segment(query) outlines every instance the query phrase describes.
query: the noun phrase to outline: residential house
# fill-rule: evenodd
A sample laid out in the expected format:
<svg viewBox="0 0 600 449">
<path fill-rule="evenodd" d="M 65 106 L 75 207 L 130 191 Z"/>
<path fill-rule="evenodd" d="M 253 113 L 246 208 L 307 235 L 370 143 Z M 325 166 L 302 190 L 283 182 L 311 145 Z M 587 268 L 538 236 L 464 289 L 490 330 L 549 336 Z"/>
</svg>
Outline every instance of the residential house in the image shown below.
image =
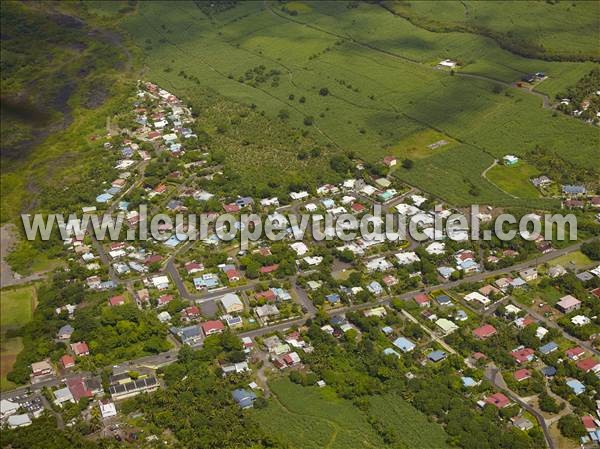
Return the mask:
<svg viewBox="0 0 600 449">
<path fill-rule="evenodd" d="M 31 364 L 32 375 L 35 377 L 43 376 L 46 375 L 53 374 L 53 369 L 51 365 L 48 360 L 44 360 L 39 362 L 35 362 Z"/>
<path fill-rule="evenodd" d="M 243 303 L 237 294 L 233 293 L 227 293 L 222 296 L 219 300 L 224 309 L 228 314 L 235 313 L 239 313 L 243 312 L 244 308 Z"/>
<path fill-rule="evenodd" d="M 70 325 L 68 324 L 61 327 L 58 332 L 57 337 L 60 340 L 69 340 L 74 331 L 74 328 Z"/>
<path fill-rule="evenodd" d="M 66 369 L 71 368 L 75 366 L 75 360 L 71 355 L 65 354 L 60 358 L 60 362 L 63 368 Z"/>
<path fill-rule="evenodd" d="M 415 302 L 419 305 L 419 307 L 425 308 L 423 307 L 430 307 L 431 304 L 430 299 L 427 294 L 423 293 L 419 293 L 421 294 L 417 294 L 414 298 Z"/>
<path fill-rule="evenodd" d="M 513 375 L 516 381 L 519 382 L 523 381 L 530 378 L 531 376 L 531 371 L 528 369 L 525 368 L 515 371 Z"/>
<path fill-rule="evenodd" d="M 538 274 L 536 268 L 529 268 L 522 270 L 519 272 L 519 276 L 527 282 L 533 281 L 533 280 L 537 279 Z"/>
<path fill-rule="evenodd" d="M 225 328 L 224 324 L 219 320 L 211 320 L 200 324 L 205 336 L 209 336 L 215 334 L 223 332 Z"/>
<path fill-rule="evenodd" d="M 566 295 L 559 300 L 556 304 L 556 307 L 564 313 L 569 313 L 574 311 L 580 309 L 581 305 L 581 301 L 580 301 L 571 295 Z"/>
<path fill-rule="evenodd" d="M 110 298 L 108 302 L 111 307 L 123 305 L 125 304 L 125 297 L 121 295 L 117 295 L 119 296 L 114 296 Z"/>
<path fill-rule="evenodd" d="M 399 337 L 392 343 L 399 349 L 405 353 L 410 352 L 414 350 L 416 346 L 413 342 L 408 339 L 404 337 Z"/>
<path fill-rule="evenodd" d="M 237 389 L 232 392 L 232 396 L 235 402 L 243 409 L 252 408 L 253 404 L 257 397 L 255 393 L 242 389 Z"/>
<path fill-rule="evenodd" d="M 515 360 L 519 365 L 524 363 L 533 361 L 535 358 L 535 353 L 533 349 L 529 348 L 520 348 L 510 352 L 510 354 Z"/>
<path fill-rule="evenodd" d="M 510 400 L 502 393 L 498 392 L 489 396 L 485 399 L 485 403 L 492 405 L 499 409 L 503 409 L 511 404 Z"/>
<path fill-rule="evenodd" d="M 185 327 L 178 328 L 174 327 L 170 328 L 170 332 L 175 335 L 181 340 L 183 344 L 190 346 L 194 346 L 198 345 L 202 343 L 203 337 L 202 328 L 198 325 L 194 325 Z"/>
<path fill-rule="evenodd" d="M 79 342 L 73 343 L 70 345 L 71 349 L 74 353 L 76 356 L 80 357 L 89 355 L 89 348 L 86 342 L 81 341 Z"/>
<path fill-rule="evenodd" d="M 541 354 L 543 355 L 547 355 L 555 351 L 559 348 L 557 344 L 554 342 L 549 342 L 538 349 Z"/>
<path fill-rule="evenodd" d="M 497 332 L 496 328 L 490 324 L 486 324 L 482 326 L 473 330 L 472 332 L 475 337 L 481 340 L 487 339 L 488 338 L 496 334 Z"/>
<path fill-rule="evenodd" d="M 444 351 L 438 350 L 434 350 L 436 351 L 433 351 L 427 355 L 428 360 L 434 363 L 436 363 L 445 359 L 447 355 Z"/>
</svg>

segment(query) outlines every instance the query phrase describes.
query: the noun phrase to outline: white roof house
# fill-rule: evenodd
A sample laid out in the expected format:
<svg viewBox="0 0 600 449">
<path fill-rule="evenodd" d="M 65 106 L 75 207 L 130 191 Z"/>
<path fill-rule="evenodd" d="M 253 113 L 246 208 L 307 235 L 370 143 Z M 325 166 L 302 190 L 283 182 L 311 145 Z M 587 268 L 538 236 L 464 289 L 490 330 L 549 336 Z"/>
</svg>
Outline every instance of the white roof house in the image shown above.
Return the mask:
<svg viewBox="0 0 600 449">
<path fill-rule="evenodd" d="M 457 62 L 449 59 L 446 59 L 441 61 L 437 64 L 440 66 L 450 68 L 456 68 L 457 64 Z"/>
<path fill-rule="evenodd" d="M 15 415 L 9 416 L 7 421 L 9 428 L 13 429 L 14 428 L 23 427 L 31 425 L 31 420 L 27 414 L 21 414 L 19 415 Z"/>
<path fill-rule="evenodd" d="M 112 401 L 99 401 L 99 406 L 102 418 L 107 418 L 112 417 L 117 415 L 117 413 L 115 405 Z"/>
<path fill-rule="evenodd" d="M 220 298 L 220 302 L 227 313 L 242 312 L 244 309 L 243 303 L 237 294 L 233 293 L 228 293 Z"/>
<path fill-rule="evenodd" d="M 396 257 L 398 262 L 402 265 L 407 265 L 412 263 L 419 262 L 420 260 L 419 256 L 414 252 L 405 252 L 403 253 L 399 253 L 395 254 L 395 258 Z"/>
<path fill-rule="evenodd" d="M 291 248 L 295 251 L 298 256 L 302 256 L 308 252 L 308 248 L 304 242 L 295 242 L 290 245 Z"/>
<path fill-rule="evenodd" d="M 445 243 L 435 241 L 426 247 L 426 252 L 431 255 L 443 255 L 445 252 Z"/>
<path fill-rule="evenodd" d="M 302 191 L 298 192 L 292 192 L 291 191 L 290 196 L 292 200 L 299 200 L 310 197 L 309 196 L 309 193 L 305 191 Z"/>
<path fill-rule="evenodd" d="M 445 334 L 449 334 L 459 329 L 459 328 L 456 324 L 451 321 L 444 318 L 439 318 L 435 323 Z"/>
<path fill-rule="evenodd" d="M 385 271 L 389 270 L 393 267 L 391 263 L 387 261 L 384 257 L 379 257 L 370 260 L 364 264 L 369 272 L 380 271 Z"/>
<path fill-rule="evenodd" d="M 8 416 L 15 414 L 19 407 L 19 404 L 13 402 L 9 400 L 3 399 L 1 400 L 0 401 L 0 419 L 2 419 Z"/>
<path fill-rule="evenodd" d="M 473 292 L 468 294 L 464 297 L 465 301 L 469 302 L 474 300 L 475 301 L 479 302 L 484 305 L 484 306 L 489 304 L 491 302 L 489 298 L 485 296 L 478 292 Z"/>
<path fill-rule="evenodd" d="M 155 288 L 162 290 L 168 288 L 169 283 L 169 279 L 168 276 L 163 275 L 161 276 L 156 276 L 152 278 L 152 282 Z"/>
</svg>

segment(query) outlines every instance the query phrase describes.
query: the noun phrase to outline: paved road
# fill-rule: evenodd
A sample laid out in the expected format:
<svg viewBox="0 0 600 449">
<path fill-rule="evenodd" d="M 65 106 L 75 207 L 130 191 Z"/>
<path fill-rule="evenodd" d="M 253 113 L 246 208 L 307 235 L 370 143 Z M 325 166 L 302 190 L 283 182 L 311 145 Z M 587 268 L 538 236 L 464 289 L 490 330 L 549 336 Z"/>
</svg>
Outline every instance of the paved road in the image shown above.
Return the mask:
<svg viewBox="0 0 600 449">
<path fill-rule="evenodd" d="M 542 430 L 547 446 L 551 449 L 559 449 L 552 437 L 545 419 L 538 410 L 533 407 L 526 402 L 518 395 L 516 393 L 509 389 L 505 382 L 499 369 L 492 363 L 486 368 L 485 377 L 493 384 L 495 388 L 503 393 L 512 400 L 531 413 L 537 420 Z"/>
</svg>

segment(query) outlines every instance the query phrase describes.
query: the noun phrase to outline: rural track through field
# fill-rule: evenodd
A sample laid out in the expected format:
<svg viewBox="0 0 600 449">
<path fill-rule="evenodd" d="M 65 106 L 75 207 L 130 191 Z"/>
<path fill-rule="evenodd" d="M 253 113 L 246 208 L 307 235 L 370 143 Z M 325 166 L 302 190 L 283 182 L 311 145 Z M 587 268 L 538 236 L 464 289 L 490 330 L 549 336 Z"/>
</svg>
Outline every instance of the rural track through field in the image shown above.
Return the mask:
<svg viewBox="0 0 600 449">
<path fill-rule="evenodd" d="M 506 191 L 493 182 L 487 178 L 487 174 L 489 170 L 490 170 L 497 165 L 498 165 L 498 160 L 495 159 L 493 163 L 487 168 L 483 171 L 481 175 L 486 181 L 494 186 L 500 190 L 505 194 L 514 199 L 520 199 L 520 198 Z"/>
<path fill-rule="evenodd" d="M 279 12 L 272 8 L 268 0 L 263 1 L 266 8 L 270 10 L 275 15 L 283 19 L 315 30 L 350 42 L 362 47 L 385 54 L 385 55 L 422 67 L 440 71 L 435 67 L 429 66 L 417 60 L 380 48 L 368 43 L 360 41 L 349 35 L 344 35 L 289 17 L 284 14 Z M 519 88 L 514 84 L 510 83 L 484 75 L 472 74 L 460 72 L 452 72 L 455 76 L 467 78 L 477 79 L 498 84 L 510 88 Z M 519 89 L 536 96 L 542 99 L 542 108 L 551 108 L 549 97 L 546 95 L 533 89 Z M 386 8 L 384 8 L 392 14 L 394 14 Z"/>
</svg>

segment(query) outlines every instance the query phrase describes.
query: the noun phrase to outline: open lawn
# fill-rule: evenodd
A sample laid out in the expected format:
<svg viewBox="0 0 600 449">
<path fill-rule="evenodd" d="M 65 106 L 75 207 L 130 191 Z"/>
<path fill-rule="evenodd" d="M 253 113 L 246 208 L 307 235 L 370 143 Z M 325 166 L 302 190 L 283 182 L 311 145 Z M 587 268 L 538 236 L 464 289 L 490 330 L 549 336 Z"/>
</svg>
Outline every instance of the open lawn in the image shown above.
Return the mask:
<svg viewBox="0 0 600 449">
<path fill-rule="evenodd" d="M 388 447 L 369 424 L 366 415 L 353 406 L 351 402 L 338 398 L 329 388 L 303 387 L 292 383 L 286 379 L 277 379 L 269 384 L 276 398 L 270 402 L 266 409 L 256 410 L 252 412 L 262 425 L 269 431 L 281 438 L 294 448 L 310 449 L 315 448 L 381 448 Z M 446 447 L 445 434 L 441 427 L 429 423 L 425 417 L 398 397 L 372 397 L 371 407 L 373 414 L 387 426 L 391 426 L 401 438 L 401 442 L 412 449 L 442 449 Z"/>
<path fill-rule="evenodd" d="M 31 320 L 36 301 L 36 290 L 34 286 L 27 286 L 14 289 L 5 289 L 0 292 L 0 327 L 4 328 L 11 327 L 19 327 L 25 324 Z"/>
<path fill-rule="evenodd" d="M 515 166 L 497 165 L 490 169 L 486 174 L 487 179 L 504 191 L 514 196 L 521 198 L 537 198 L 541 195 L 531 182 L 530 179 L 540 175 L 539 171 L 534 167 L 520 160 Z"/>
<path fill-rule="evenodd" d="M 580 251 L 574 251 L 576 252 L 569 253 L 554 259 L 548 262 L 550 266 L 561 265 L 568 269 L 581 269 L 588 268 L 594 265 L 593 261 Z"/>
<path fill-rule="evenodd" d="M 14 384 L 6 379 L 6 375 L 11 371 L 17 356 L 23 348 L 21 337 L 10 338 L 6 338 L 4 332 L 0 336 L 0 392 L 14 388 Z"/>
<path fill-rule="evenodd" d="M 501 205 L 556 204 L 527 194 L 517 200 L 479 176 L 494 160 L 510 152 L 522 156 L 538 145 L 579 166 L 600 165 L 593 156 L 598 130 L 577 120 L 542 109 L 540 98 L 515 89 L 498 86 L 495 79 L 511 83 L 530 71 L 546 71 L 554 81 L 553 90 L 561 89 L 591 69 L 591 63 L 537 61 L 517 56 L 499 47 L 493 40 L 468 33 L 442 33 L 425 30 L 379 6 L 361 3 L 349 7 L 345 2 L 293 2 L 285 7 L 276 2 L 245 2 L 228 9 L 214 12 L 190 2 L 143 2 L 120 22 L 145 54 L 148 78 L 173 91 L 200 110 L 211 90 L 236 102 L 250 105 L 274 123 L 281 122 L 293 132 L 268 136 L 274 125 L 253 126 L 254 132 L 244 131 L 245 145 L 223 144 L 226 168 L 240 176 L 240 188 L 247 189 L 258 180 L 274 179 L 276 184 L 292 187 L 301 172 L 306 183 L 333 178 L 324 157 L 347 150 L 372 163 L 390 154 L 416 159 L 412 172 L 394 171 L 401 179 L 454 203 L 467 204 L 475 201 Z M 306 136 L 322 149 L 322 158 L 300 161 L 288 147 L 290 142 L 302 140 Z M 432 65 L 448 56 L 466 62 L 462 71 L 485 78 L 457 76 L 435 69 Z M 239 114 L 219 107 L 221 120 L 227 130 L 223 136 L 240 135 Z M 445 138 L 452 144 L 429 151 L 425 146 Z"/>
<path fill-rule="evenodd" d="M 23 347 L 21 337 L 7 338 L 5 333 L 9 329 L 16 329 L 26 324 L 32 319 L 33 311 L 36 305 L 36 288 L 33 286 L 25 286 L 17 288 L 0 290 L 0 390 L 6 390 L 15 386 L 6 379 L 6 375 L 10 372 L 17 356 Z"/>
</svg>

